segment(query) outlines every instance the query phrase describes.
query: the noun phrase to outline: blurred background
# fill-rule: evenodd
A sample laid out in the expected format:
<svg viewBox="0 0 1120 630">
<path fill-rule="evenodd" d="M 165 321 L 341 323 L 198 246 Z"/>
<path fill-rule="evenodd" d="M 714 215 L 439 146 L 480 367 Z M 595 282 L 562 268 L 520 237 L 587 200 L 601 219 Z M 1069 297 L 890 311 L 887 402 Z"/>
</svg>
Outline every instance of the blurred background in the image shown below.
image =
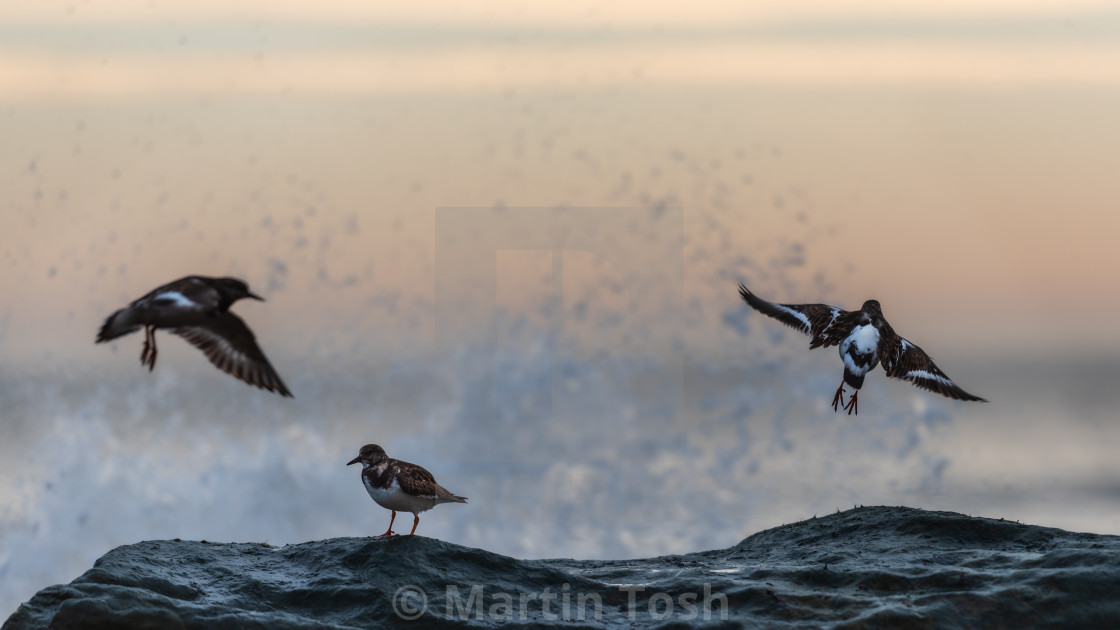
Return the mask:
<svg viewBox="0 0 1120 630">
<path fill-rule="evenodd" d="M 113 546 L 161 537 L 285 543 L 382 533 L 390 514 L 370 501 L 349 461 L 368 441 L 430 469 L 442 484 L 472 500 L 425 513 L 417 533 L 520 557 L 625 558 L 726 547 L 762 529 L 859 504 L 903 504 L 1120 535 L 1118 251 L 1120 220 L 1120 11 L 1110 2 L 1002 1 L 705 2 L 395 3 L 277 1 L 21 0 L 0 8 L 0 615 L 45 585 L 72 580 Z M 224 376 L 182 340 L 161 332 L 159 365 L 151 375 L 139 366 L 140 336 L 94 346 L 95 331 L 109 313 L 162 283 L 190 274 L 237 276 L 268 300 L 235 305 L 296 397 L 287 400 Z M 835 415 L 829 405 L 843 369 L 834 349 L 807 351 L 807 338 L 749 310 L 736 295 L 739 280 L 774 302 L 827 302 L 851 309 L 875 297 L 898 332 L 925 348 L 956 382 L 992 403 L 958 404 L 873 372 L 860 395 L 860 416 Z"/>
</svg>

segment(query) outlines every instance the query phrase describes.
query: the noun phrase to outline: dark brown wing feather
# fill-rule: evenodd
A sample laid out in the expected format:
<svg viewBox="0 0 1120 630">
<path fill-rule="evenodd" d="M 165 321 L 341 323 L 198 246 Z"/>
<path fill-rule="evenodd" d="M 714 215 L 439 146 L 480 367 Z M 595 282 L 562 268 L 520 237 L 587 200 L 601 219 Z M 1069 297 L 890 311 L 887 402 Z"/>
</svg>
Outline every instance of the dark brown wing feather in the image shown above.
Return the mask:
<svg viewBox="0 0 1120 630">
<path fill-rule="evenodd" d="M 153 325 L 158 328 L 163 327 L 169 319 L 180 324 L 186 323 L 184 319 L 192 317 L 203 318 L 208 313 L 215 313 L 221 310 L 220 294 L 204 278 L 196 276 L 188 276 L 160 286 L 132 302 L 126 307 L 118 310 L 108 317 L 99 330 L 96 342 L 103 343 L 134 332 L 144 325 Z M 170 292 L 178 293 L 197 305 L 184 308 L 177 299 L 157 298 Z"/>
<path fill-rule="evenodd" d="M 466 503 L 466 498 L 455 495 L 435 482 L 433 475 L 425 469 L 417 465 L 397 460 L 397 480 L 402 490 L 406 493 L 414 496 L 433 497 L 449 501 Z"/>
<path fill-rule="evenodd" d="M 171 329 L 172 333 L 179 335 L 201 350 L 214 365 L 223 371 L 247 383 L 288 397 L 292 395 L 256 343 L 254 335 L 241 319 L 232 313 L 226 312 L 208 320 L 205 324 Z"/>
<path fill-rule="evenodd" d="M 879 348 L 880 360 L 886 376 L 909 381 L 916 386 L 958 400 L 987 402 L 986 400 L 967 392 L 954 383 L 932 360 L 921 348 L 892 332 L 888 334 L 881 334 Z"/>
<path fill-rule="evenodd" d="M 133 302 L 130 306 L 152 305 L 158 296 L 170 292 L 176 292 L 196 303 L 199 309 L 213 311 L 221 310 L 221 296 L 215 287 L 209 282 L 210 278 L 198 276 L 187 276 L 161 286 L 151 291 L 147 294 Z"/>
<path fill-rule="evenodd" d="M 853 314 L 833 306 L 822 304 L 806 304 L 798 305 L 770 303 L 753 294 L 745 285 L 739 284 L 741 298 L 756 310 L 808 335 L 812 338 L 809 348 L 827 347 L 839 344 L 849 335 L 854 325 Z"/>
</svg>

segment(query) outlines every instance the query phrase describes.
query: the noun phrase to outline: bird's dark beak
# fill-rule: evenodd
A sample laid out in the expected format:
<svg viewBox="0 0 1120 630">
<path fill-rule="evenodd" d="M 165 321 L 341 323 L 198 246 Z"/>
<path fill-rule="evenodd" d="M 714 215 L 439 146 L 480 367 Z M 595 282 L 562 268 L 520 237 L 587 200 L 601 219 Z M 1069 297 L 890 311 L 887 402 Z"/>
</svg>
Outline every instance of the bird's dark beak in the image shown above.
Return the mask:
<svg viewBox="0 0 1120 630">
<path fill-rule="evenodd" d="M 265 299 L 251 292 L 246 291 L 246 297 L 247 297 L 260 301 L 265 301 Z"/>
<path fill-rule="evenodd" d="M 348 466 L 353 464 L 355 463 L 359 463 L 360 459 L 360 455 L 359 457 L 355 457 L 354 459 L 347 463 Z"/>
</svg>

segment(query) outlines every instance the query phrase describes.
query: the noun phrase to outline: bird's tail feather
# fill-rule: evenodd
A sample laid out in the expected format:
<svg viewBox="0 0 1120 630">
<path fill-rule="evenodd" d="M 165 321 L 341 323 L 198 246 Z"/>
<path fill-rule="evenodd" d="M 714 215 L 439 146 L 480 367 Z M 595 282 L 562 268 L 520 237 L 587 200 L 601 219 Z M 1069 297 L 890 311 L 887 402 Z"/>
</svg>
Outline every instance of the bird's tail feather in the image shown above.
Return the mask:
<svg viewBox="0 0 1120 630">
<path fill-rule="evenodd" d="M 131 309 L 125 308 L 117 311 L 108 317 L 98 333 L 96 343 L 103 343 L 134 332 L 140 328 L 140 324 L 135 321 L 134 314 Z"/>
<path fill-rule="evenodd" d="M 467 503 L 467 497 L 455 495 L 441 486 L 439 486 L 438 497 L 438 502 L 452 502 Z"/>
</svg>

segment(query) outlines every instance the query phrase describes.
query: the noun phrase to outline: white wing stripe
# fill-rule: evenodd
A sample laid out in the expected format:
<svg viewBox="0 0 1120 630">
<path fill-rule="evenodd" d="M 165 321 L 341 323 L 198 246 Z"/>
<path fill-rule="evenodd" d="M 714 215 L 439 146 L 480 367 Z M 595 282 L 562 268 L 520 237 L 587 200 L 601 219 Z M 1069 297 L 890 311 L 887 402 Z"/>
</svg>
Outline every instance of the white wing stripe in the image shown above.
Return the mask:
<svg viewBox="0 0 1120 630">
<path fill-rule="evenodd" d="M 950 379 L 930 372 L 925 370 L 911 370 L 903 377 L 909 379 L 920 379 L 938 382 L 948 385 L 954 385 Z"/>
<path fill-rule="evenodd" d="M 189 307 L 195 306 L 195 302 L 191 300 L 181 293 L 176 291 L 169 291 L 155 296 L 154 301 L 174 301 L 178 306 Z"/>
<path fill-rule="evenodd" d="M 788 308 L 779 304 L 773 304 L 776 308 L 789 314 L 800 320 L 804 324 L 806 331 L 812 331 L 812 327 L 808 318 L 802 313 L 796 310 Z"/>
</svg>

